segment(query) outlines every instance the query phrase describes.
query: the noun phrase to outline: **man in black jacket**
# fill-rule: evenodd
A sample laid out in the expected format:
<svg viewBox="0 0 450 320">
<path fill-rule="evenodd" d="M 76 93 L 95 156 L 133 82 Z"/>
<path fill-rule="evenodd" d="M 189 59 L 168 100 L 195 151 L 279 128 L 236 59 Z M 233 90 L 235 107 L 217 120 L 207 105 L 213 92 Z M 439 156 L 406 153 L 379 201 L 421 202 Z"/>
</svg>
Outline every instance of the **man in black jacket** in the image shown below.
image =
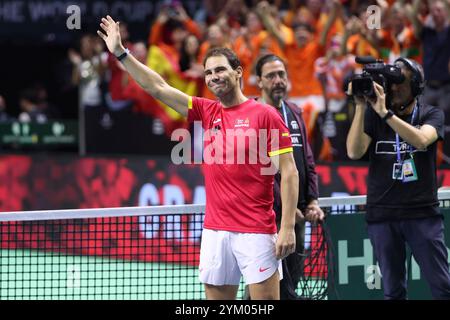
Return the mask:
<svg viewBox="0 0 450 320">
<path fill-rule="evenodd" d="M 288 79 L 285 64 L 281 58 L 272 54 L 268 54 L 261 57 L 256 64 L 256 72 L 258 79 L 258 85 L 261 90 L 261 97 L 259 101 L 275 107 L 279 112 L 290 132 L 294 153 L 294 157 L 299 175 L 299 192 L 295 230 L 296 234 L 296 252 L 283 260 L 283 279 L 280 283 L 280 299 L 299 299 L 295 291 L 302 273 L 302 255 L 304 250 L 305 220 L 315 223 L 323 220 L 324 214 L 318 204 L 318 182 L 312 150 L 307 140 L 306 129 L 300 110 L 294 103 L 286 101 Z M 276 214 L 278 225 L 281 214 L 280 177 L 278 173 L 275 177 L 274 188 L 274 210 Z"/>
</svg>

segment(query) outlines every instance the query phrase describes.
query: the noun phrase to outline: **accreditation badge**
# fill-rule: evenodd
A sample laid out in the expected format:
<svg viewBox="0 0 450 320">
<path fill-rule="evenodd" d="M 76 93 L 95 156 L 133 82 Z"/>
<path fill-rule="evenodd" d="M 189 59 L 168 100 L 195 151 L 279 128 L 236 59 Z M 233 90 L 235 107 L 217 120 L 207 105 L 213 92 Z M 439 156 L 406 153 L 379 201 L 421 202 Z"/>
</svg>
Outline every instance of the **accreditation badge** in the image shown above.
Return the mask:
<svg viewBox="0 0 450 320">
<path fill-rule="evenodd" d="M 411 158 L 404 161 L 402 167 L 403 178 L 403 182 L 409 182 L 418 180 L 418 177 L 414 161 L 412 158 Z"/>
<path fill-rule="evenodd" d="M 401 180 L 403 179 L 403 175 L 402 164 L 400 163 L 394 163 L 393 166 L 392 179 L 397 180 Z"/>
</svg>

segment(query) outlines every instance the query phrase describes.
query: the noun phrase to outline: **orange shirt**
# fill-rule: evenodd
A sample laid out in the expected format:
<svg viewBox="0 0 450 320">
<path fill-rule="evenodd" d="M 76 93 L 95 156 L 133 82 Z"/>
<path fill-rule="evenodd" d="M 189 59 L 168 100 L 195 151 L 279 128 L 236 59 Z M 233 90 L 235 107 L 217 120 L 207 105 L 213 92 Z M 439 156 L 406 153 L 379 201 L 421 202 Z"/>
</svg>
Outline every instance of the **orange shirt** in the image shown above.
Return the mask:
<svg viewBox="0 0 450 320">
<path fill-rule="evenodd" d="M 385 62 L 393 63 L 395 59 L 401 56 L 408 58 L 412 58 L 418 61 L 421 61 L 421 47 L 420 42 L 415 36 L 412 27 L 408 25 L 399 35 L 395 36 L 390 30 L 379 30 L 379 38 L 381 39 L 380 46 L 381 56 Z"/>
<path fill-rule="evenodd" d="M 315 35 L 318 39 L 321 33 L 325 26 L 329 17 L 329 13 L 321 12 L 319 18 L 315 18 L 305 6 L 301 7 L 295 12 L 291 10 L 287 11 L 287 12 L 283 19 L 284 23 L 288 26 L 292 27 L 294 23 L 297 18 L 296 17 L 297 13 L 301 12 L 304 19 L 309 20 L 311 25 L 315 28 Z M 327 44 L 333 36 L 337 34 L 343 34 L 345 27 L 345 25 L 341 17 L 338 16 L 332 25 L 328 33 L 327 38 Z"/>
<path fill-rule="evenodd" d="M 348 53 L 350 53 L 356 56 L 372 56 L 377 59 L 380 58 L 379 54 L 377 49 L 372 46 L 368 41 L 358 34 L 357 34 L 350 36 L 347 42 L 347 49 Z"/>
<path fill-rule="evenodd" d="M 152 26 L 149 35 L 148 40 L 148 44 L 157 44 L 157 45 L 162 42 L 166 42 L 163 39 L 164 35 L 165 37 L 164 30 L 164 25 L 157 21 L 155 21 Z M 193 20 L 189 19 L 184 22 L 184 26 L 186 27 L 186 30 L 195 36 L 199 39 L 201 38 L 201 31 L 197 24 L 193 21 Z"/>
<path fill-rule="evenodd" d="M 266 31 L 262 31 L 255 39 L 255 51 L 257 52 L 257 56 L 267 53 L 272 53 L 279 56 L 284 60 L 288 59 L 285 52 L 281 47 L 278 42 L 276 38 Z M 285 26 L 281 25 L 280 29 L 283 34 L 285 43 L 294 43 L 294 33 L 292 29 Z"/>
<path fill-rule="evenodd" d="M 326 42 L 327 43 L 331 42 L 331 38 L 337 34 L 343 34 L 345 29 L 345 26 L 343 21 L 341 17 L 337 17 L 333 24 L 332 25 L 327 35 Z M 316 30 L 315 36 L 316 34 L 316 36 L 318 40 L 327 22 L 329 15 L 325 13 L 322 13 L 315 26 Z"/>
<path fill-rule="evenodd" d="M 240 61 L 243 69 L 243 84 L 244 82 L 243 91 L 244 95 L 249 96 L 260 96 L 260 90 L 257 85 L 256 77 L 254 68 L 257 56 L 258 55 L 254 47 L 255 38 L 257 38 L 259 34 L 253 35 L 249 41 L 251 43 L 247 43 L 243 36 L 238 37 L 234 43 L 233 50 L 236 54 Z"/>
<path fill-rule="evenodd" d="M 285 52 L 287 57 L 288 67 L 288 72 L 292 87 L 289 95 L 292 97 L 300 97 L 312 95 L 322 95 L 322 88 L 320 83 L 315 74 L 315 60 L 324 55 L 324 47 L 320 46 L 316 41 L 312 41 L 300 49 L 295 42 L 287 46 Z"/>
<path fill-rule="evenodd" d="M 249 43 L 246 42 L 243 36 L 239 37 L 234 43 L 233 48 L 241 62 L 243 69 L 243 79 L 244 83 L 243 92 L 246 96 L 260 96 L 260 90 L 257 84 L 255 65 L 259 57 L 264 54 L 269 52 L 277 55 L 286 61 L 286 57 L 277 40 L 266 31 L 262 30 L 257 34 L 250 37 Z M 290 28 L 282 25 L 281 30 L 283 33 L 286 41 L 292 42 L 293 37 L 293 33 Z"/>
</svg>

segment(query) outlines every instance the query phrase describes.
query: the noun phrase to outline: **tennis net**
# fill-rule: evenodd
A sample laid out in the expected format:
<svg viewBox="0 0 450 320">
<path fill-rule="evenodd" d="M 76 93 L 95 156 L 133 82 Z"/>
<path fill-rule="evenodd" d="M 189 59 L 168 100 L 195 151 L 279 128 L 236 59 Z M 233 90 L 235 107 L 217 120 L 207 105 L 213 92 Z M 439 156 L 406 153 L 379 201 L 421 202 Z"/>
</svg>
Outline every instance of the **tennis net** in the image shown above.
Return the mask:
<svg viewBox="0 0 450 320">
<path fill-rule="evenodd" d="M 205 207 L 201 205 L 175 205 L 170 206 L 86 209 L 12 212 L 0 213 L 0 300 L 26 299 L 89 300 L 111 300 L 144 299 L 148 300 L 205 299 L 203 286 L 198 279 L 198 268 L 201 236 Z M 298 291 L 305 299 L 325 298 L 328 285 L 328 265 L 327 244 L 320 224 L 307 227 L 302 277 Z M 242 282 L 237 297 L 245 296 Z"/>
</svg>

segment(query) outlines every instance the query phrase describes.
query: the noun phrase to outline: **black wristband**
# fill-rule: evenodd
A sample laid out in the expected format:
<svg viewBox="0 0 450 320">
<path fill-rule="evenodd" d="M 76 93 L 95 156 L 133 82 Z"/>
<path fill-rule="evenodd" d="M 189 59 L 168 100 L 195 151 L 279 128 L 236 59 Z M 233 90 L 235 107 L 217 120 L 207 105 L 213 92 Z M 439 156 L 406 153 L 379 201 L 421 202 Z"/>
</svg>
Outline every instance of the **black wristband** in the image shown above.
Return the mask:
<svg viewBox="0 0 450 320">
<path fill-rule="evenodd" d="M 125 52 L 120 55 L 121 56 L 116 56 L 116 58 L 120 61 L 121 61 L 129 54 L 129 50 L 126 48 L 125 47 Z"/>
<path fill-rule="evenodd" d="M 386 121 L 393 116 L 394 116 L 394 113 L 390 110 L 388 108 L 386 115 L 381 119 L 384 121 Z"/>
</svg>

